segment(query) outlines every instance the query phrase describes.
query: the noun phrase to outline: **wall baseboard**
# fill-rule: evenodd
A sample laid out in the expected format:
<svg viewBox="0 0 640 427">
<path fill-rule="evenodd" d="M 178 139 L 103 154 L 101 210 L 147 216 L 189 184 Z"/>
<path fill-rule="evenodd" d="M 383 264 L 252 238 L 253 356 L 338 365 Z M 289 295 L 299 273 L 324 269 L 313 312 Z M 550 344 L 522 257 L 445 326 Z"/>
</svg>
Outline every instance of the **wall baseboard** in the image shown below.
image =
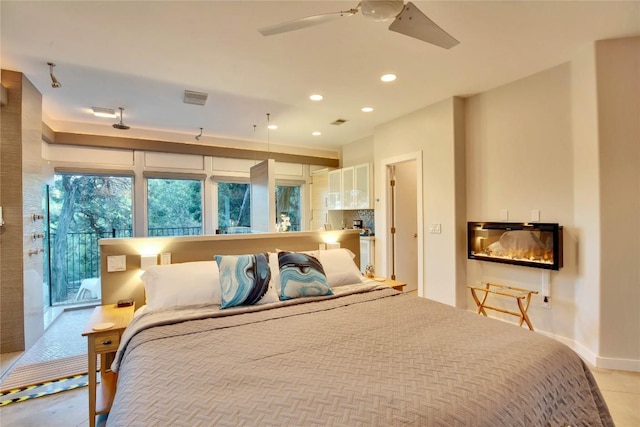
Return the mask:
<svg viewBox="0 0 640 427">
<path fill-rule="evenodd" d="M 615 358 L 603 357 L 596 354 L 582 344 L 572 339 L 553 334 L 543 331 L 535 330 L 536 333 L 549 337 L 566 345 L 578 354 L 582 358 L 592 366 L 597 368 L 635 372 L 640 372 L 640 360 Z M 500 318 L 489 316 L 493 319 L 516 325 L 514 323 Z"/>
<path fill-rule="evenodd" d="M 535 331 L 543 335 L 544 335 L 556 340 L 568 346 L 589 363 L 597 368 L 636 372 L 640 372 L 640 360 L 613 358 L 599 356 L 580 343 L 574 340 L 542 331 Z"/>
</svg>

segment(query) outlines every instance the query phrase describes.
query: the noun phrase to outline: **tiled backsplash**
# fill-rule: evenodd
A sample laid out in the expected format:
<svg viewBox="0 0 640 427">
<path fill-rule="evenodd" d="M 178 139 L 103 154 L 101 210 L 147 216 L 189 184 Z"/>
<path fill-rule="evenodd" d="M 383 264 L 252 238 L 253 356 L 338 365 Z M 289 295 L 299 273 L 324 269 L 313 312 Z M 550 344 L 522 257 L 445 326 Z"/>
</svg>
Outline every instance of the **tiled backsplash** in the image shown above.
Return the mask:
<svg viewBox="0 0 640 427">
<path fill-rule="evenodd" d="M 363 228 L 370 230 L 372 234 L 375 233 L 375 217 L 373 209 L 366 209 L 362 210 L 349 210 L 343 211 L 343 220 L 346 228 L 352 228 L 353 220 L 357 219 L 361 219 L 363 222 Z"/>
</svg>

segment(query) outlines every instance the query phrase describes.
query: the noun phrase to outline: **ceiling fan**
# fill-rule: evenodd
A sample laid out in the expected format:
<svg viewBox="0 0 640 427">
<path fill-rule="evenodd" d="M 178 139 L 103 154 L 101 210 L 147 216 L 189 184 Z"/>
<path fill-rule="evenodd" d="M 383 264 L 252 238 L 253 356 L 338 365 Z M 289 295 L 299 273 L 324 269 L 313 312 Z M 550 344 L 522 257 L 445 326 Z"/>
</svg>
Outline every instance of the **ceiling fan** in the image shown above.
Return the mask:
<svg viewBox="0 0 640 427">
<path fill-rule="evenodd" d="M 348 10 L 305 17 L 260 29 L 260 33 L 265 36 L 288 32 L 317 25 L 343 17 L 352 16 L 360 12 L 367 18 L 377 21 L 386 21 L 395 18 L 389 27 L 390 30 L 448 49 L 460 43 L 426 16 L 411 1 L 405 4 L 403 0 L 362 0 L 356 7 Z"/>
</svg>

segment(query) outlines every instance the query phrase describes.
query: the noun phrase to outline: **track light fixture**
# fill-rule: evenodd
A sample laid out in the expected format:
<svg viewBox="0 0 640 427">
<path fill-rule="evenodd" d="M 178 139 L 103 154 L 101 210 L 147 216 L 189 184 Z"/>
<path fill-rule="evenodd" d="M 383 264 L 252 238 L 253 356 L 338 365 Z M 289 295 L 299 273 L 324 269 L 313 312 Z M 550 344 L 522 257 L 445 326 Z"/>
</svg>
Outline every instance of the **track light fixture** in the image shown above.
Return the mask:
<svg viewBox="0 0 640 427">
<path fill-rule="evenodd" d="M 119 107 L 120 113 L 120 119 L 119 123 L 116 123 L 112 125 L 114 128 L 122 130 L 126 130 L 130 129 L 130 127 L 124 124 L 123 121 L 123 112 L 124 108 L 123 107 Z"/>
<path fill-rule="evenodd" d="M 53 68 L 55 67 L 55 63 L 49 62 L 47 63 L 49 67 L 51 82 L 52 80 L 51 87 L 54 88 L 60 88 L 61 86 L 61 84 L 54 75 L 53 72 Z"/>
<path fill-rule="evenodd" d="M 202 127 L 198 128 L 200 129 L 200 133 L 197 135 L 195 137 L 196 140 L 199 141 L 203 135 L 203 129 Z"/>
</svg>

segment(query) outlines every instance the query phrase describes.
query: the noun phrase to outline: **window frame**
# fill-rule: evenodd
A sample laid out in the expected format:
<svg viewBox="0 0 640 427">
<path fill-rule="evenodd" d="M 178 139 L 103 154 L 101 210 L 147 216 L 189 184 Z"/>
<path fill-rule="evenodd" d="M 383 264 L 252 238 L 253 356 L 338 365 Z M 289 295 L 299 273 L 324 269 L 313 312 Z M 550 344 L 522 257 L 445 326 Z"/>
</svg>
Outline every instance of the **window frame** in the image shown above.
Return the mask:
<svg viewBox="0 0 640 427">
<path fill-rule="evenodd" d="M 306 203 L 306 194 L 307 182 L 304 180 L 280 179 L 276 177 L 276 181 L 275 183 L 276 187 L 286 186 L 293 187 L 300 187 L 299 219 L 300 229 L 299 231 L 308 231 L 307 216 L 307 210 L 305 209 Z M 276 218 L 279 219 L 279 214 L 280 213 L 276 212 Z"/>
<path fill-rule="evenodd" d="M 212 225 L 217 234 L 220 229 L 219 218 L 218 219 L 219 197 L 219 183 L 245 184 L 250 185 L 250 181 L 249 177 L 239 176 L 214 176 L 210 178 L 213 186 L 213 195 L 211 204 L 212 206 L 212 213 L 211 217 Z"/>
<path fill-rule="evenodd" d="M 145 237 L 149 237 L 149 215 L 148 192 L 148 179 L 180 180 L 199 181 L 201 186 L 200 193 L 201 225 L 201 235 L 206 234 L 206 216 L 207 214 L 205 201 L 206 183 L 207 175 L 202 173 L 188 173 L 164 171 L 143 171 L 142 175 L 143 181 L 143 226 L 142 235 Z"/>
</svg>

